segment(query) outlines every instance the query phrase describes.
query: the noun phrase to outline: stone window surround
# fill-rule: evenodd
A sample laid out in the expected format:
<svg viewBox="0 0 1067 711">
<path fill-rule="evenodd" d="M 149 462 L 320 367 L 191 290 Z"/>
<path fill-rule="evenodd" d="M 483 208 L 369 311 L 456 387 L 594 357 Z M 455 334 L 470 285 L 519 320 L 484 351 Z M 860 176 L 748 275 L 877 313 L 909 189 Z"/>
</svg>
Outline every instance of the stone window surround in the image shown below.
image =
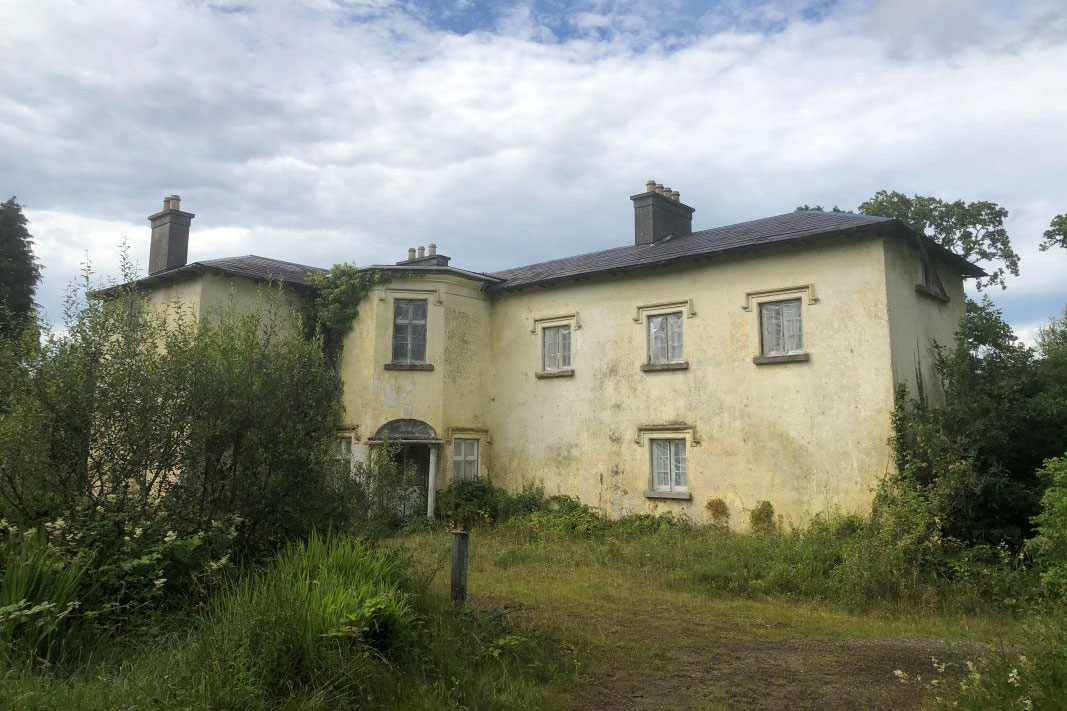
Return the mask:
<svg viewBox="0 0 1067 711">
<path fill-rule="evenodd" d="M 575 373 L 574 364 L 576 352 L 576 331 L 581 329 L 581 323 L 578 312 L 534 318 L 531 324 L 530 333 L 536 337 L 536 347 L 535 352 L 536 360 L 534 375 L 536 379 L 549 379 L 573 377 Z M 570 368 L 551 371 L 544 370 L 543 353 L 544 336 L 543 332 L 546 327 L 569 326 L 571 330 L 570 354 L 571 364 Z"/>
<path fill-rule="evenodd" d="M 388 371 L 434 371 L 434 366 L 430 361 L 430 331 L 429 327 L 430 315 L 430 305 L 443 306 L 440 289 L 434 288 L 425 289 L 413 288 L 393 288 L 386 286 L 378 297 L 379 302 L 386 302 L 390 307 L 390 338 L 388 339 L 390 360 L 384 363 L 384 369 Z M 398 299 L 426 300 L 427 304 L 427 324 L 426 363 L 391 362 L 392 347 L 392 314 L 395 310 L 395 302 Z"/>
<path fill-rule="evenodd" d="M 452 449 L 455 439 L 473 439 L 478 440 L 478 478 L 488 477 L 487 459 L 488 449 L 493 444 L 488 428 L 476 426 L 451 426 L 446 428 L 443 442 L 447 448 L 445 457 L 447 461 L 449 481 L 454 477 L 453 464 L 453 456 Z"/>
<path fill-rule="evenodd" d="M 688 462 L 690 448 L 699 447 L 701 443 L 697 433 L 697 428 L 695 424 L 684 423 L 645 424 L 638 426 L 635 442 L 639 447 L 645 448 L 645 443 L 651 439 L 683 439 L 686 443 L 686 457 Z M 688 475 L 687 479 L 687 491 L 656 491 L 652 483 L 653 475 L 651 457 L 652 448 L 648 445 L 647 449 L 649 453 L 647 479 L 648 487 L 644 492 L 644 498 L 651 500 L 673 500 L 688 501 L 692 500 L 692 494 L 688 487 Z"/>
<path fill-rule="evenodd" d="M 684 370 L 688 370 L 689 364 L 687 360 L 662 363 L 650 363 L 650 351 L 648 317 L 664 315 L 674 313 L 683 313 L 683 354 L 685 349 L 685 332 L 684 321 L 697 315 L 692 298 L 672 301 L 655 303 L 637 306 L 633 322 L 643 326 L 645 343 L 645 359 L 639 369 L 644 372 L 658 372 Z"/>
<path fill-rule="evenodd" d="M 742 310 L 754 313 L 755 343 L 762 344 L 762 326 L 759 306 L 764 303 L 796 299 L 800 299 L 802 324 L 807 322 L 806 314 L 807 308 L 820 302 L 813 283 L 793 286 L 765 289 L 746 292 Z M 757 354 L 753 356 L 752 362 L 757 365 L 767 365 L 806 362 L 810 361 L 810 355 L 807 351 L 807 340 L 805 332 L 804 352 L 779 355 L 763 355 L 761 345 Z"/>
</svg>

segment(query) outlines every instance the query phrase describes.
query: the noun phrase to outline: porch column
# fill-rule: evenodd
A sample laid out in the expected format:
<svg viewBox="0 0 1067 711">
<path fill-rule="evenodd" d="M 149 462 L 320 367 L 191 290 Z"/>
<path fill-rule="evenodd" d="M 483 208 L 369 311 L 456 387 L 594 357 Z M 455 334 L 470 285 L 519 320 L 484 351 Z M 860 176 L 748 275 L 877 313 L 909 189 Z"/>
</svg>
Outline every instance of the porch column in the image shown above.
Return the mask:
<svg viewBox="0 0 1067 711">
<path fill-rule="evenodd" d="M 427 518 L 433 518 L 435 511 L 436 487 L 438 450 L 438 445 L 431 444 L 429 448 L 429 465 L 428 476 L 427 499 Z"/>
</svg>

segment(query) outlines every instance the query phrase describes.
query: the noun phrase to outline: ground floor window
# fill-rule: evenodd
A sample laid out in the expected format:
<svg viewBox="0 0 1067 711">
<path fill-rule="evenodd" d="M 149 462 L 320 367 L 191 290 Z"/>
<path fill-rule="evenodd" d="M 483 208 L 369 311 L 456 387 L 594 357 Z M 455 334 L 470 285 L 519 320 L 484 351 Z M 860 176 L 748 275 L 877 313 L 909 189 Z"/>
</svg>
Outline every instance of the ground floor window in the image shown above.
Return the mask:
<svg viewBox="0 0 1067 711">
<path fill-rule="evenodd" d="M 349 432 L 343 432 L 338 434 L 334 452 L 335 459 L 342 465 L 350 468 L 352 463 L 353 435 Z"/>
<path fill-rule="evenodd" d="M 453 481 L 459 481 L 470 480 L 478 477 L 479 471 L 479 440 L 470 438 L 453 438 Z"/>
<path fill-rule="evenodd" d="M 686 491 L 688 487 L 687 472 L 686 439 L 651 439 L 651 464 L 653 491 Z"/>
</svg>

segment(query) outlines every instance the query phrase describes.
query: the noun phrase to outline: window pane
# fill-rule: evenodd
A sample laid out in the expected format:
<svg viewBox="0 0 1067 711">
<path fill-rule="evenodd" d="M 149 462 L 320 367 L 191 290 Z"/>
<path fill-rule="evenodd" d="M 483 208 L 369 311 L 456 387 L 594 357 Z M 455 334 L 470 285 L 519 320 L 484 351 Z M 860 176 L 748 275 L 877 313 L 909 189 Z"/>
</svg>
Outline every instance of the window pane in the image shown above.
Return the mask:
<svg viewBox="0 0 1067 711">
<path fill-rule="evenodd" d="M 762 334 L 763 355 L 770 355 L 783 354 L 782 330 L 781 305 L 777 303 L 767 303 L 760 306 Z"/>
<path fill-rule="evenodd" d="M 410 351 L 410 361 L 420 363 L 425 361 L 426 349 L 426 325 L 424 321 L 422 324 L 412 324 L 410 327 L 410 336 L 411 340 Z"/>
<path fill-rule="evenodd" d="M 791 353 L 801 352 L 803 348 L 802 335 L 801 304 L 799 299 L 782 303 L 782 313 L 784 341 L 784 348 L 786 352 Z"/>
<path fill-rule="evenodd" d="M 665 332 L 666 324 L 666 320 L 664 316 L 654 316 L 649 318 L 648 322 L 649 326 L 649 354 L 651 363 L 663 363 L 667 361 L 667 337 Z"/>
<path fill-rule="evenodd" d="M 425 323 L 427 310 L 427 301 L 411 301 L 410 304 L 410 317 L 413 322 L 420 322 Z"/>
<path fill-rule="evenodd" d="M 558 347 L 558 329 L 553 327 L 543 329 L 544 347 L 544 366 L 545 370 L 555 370 L 559 368 Z"/>
<path fill-rule="evenodd" d="M 411 302 L 403 300 L 396 300 L 394 303 L 394 323 L 407 323 L 410 318 L 410 304 Z"/>
<path fill-rule="evenodd" d="M 668 337 L 668 359 L 672 362 L 681 361 L 683 357 L 682 324 L 682 315 L 679 313 L 667 315 Z"/>
<path fill-rule="evenodd" d="M 672 451 L 673 488 L 679 489 L 683 489 L 687 488 L 687 471 L 686 444 L 685 440 L 674 440 L 671 447 Z"/>
<path fill-rule="evenodd" d="M 653 482 L 654 489 L 670 489 L 670 452 L 669 441 L 665 440 L 651 440 L 652 450 Z"/>
<path fill-rule="evenodd" d="M 409 352 L 408 344 L 409 336 L 408 326 L 403 324 L 395 324 L 393 331 L 393 339 L 392 360 L 395 362 L 405 362 L 408 360 Z"/>
<path fill-rule="evenodd" d="M 469 459 L 477 459 L 478 453 L 478 449 L 479 441 L 475 439 L 471 439 L 466 441 L 466 457 Z"/>
<path fill-rule="evenodd" d="M 463 457 L 464 447 L 464 440 L 458 438 L 453 440 L 453 459 L 460 459 Z"/>
<path fill-rule="evenodd" d="M 570 362 L 571 330 L 569 326 L 559 328 L 560 339 L 559 337 L 559 368 L 570 368 Z"/>
</svg>

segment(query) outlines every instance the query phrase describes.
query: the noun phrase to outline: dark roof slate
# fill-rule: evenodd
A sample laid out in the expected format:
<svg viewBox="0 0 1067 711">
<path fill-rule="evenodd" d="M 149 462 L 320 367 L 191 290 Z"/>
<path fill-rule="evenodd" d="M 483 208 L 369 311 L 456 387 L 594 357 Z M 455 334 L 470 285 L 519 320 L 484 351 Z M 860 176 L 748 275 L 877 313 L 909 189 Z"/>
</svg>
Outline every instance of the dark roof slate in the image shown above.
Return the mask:
<svg viewBox="0 0 1067 711">
<path fill-rule="evenodd" d="M 857 214 L 802 211 L 704 230 L 646 245 L 631 245 L 559 259 L 491 273 L 504 281 L 491 288 L 505 291 L 535 285 L 617 271 L 623 271 L 802 241 L 809 238 L 828 237 L 852 231 L 865 231 L 891 226 L 928 242 L 926 248 L 952 261 L 965 273 L 973 276 L 982 275 L 981 270 L 928 239 L 917 235 L 895 219 Z"/>
</svg>

